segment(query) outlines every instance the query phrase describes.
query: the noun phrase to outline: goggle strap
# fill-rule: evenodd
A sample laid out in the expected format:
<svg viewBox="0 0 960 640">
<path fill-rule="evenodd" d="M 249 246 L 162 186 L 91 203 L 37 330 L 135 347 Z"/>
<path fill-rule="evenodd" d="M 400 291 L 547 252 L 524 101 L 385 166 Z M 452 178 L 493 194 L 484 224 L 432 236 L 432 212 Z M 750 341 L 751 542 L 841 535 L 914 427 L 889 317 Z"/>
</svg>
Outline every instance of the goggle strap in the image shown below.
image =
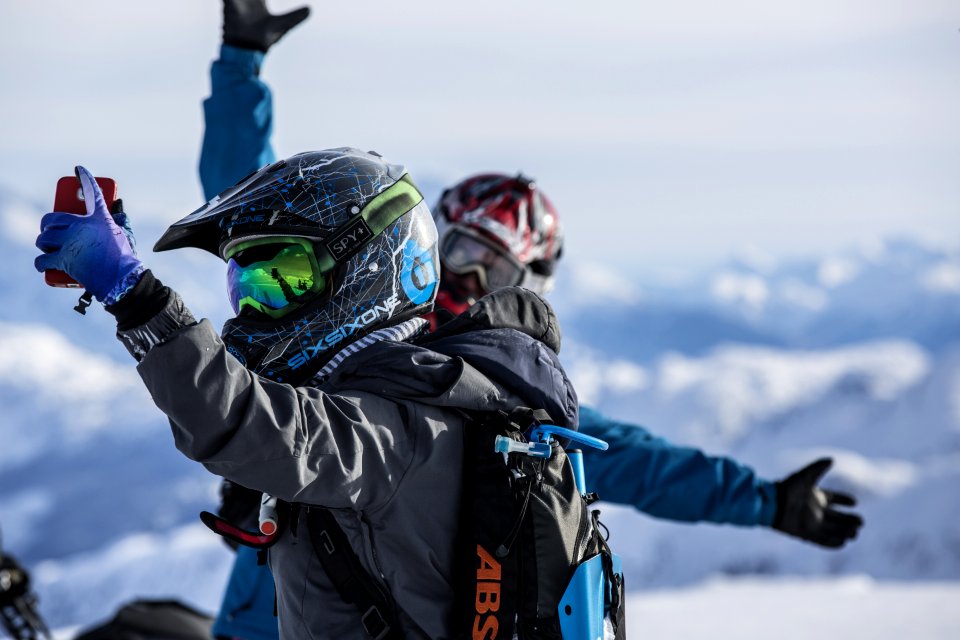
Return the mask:
<svg viewBox="0 0 960 640">
<path fill-rule="evenodd" d="M 317 244 L 315 254 L 321 272 L 325 273 L 334 268 L 337 264 L 345 261 L 401 217 L 423 201 L 423 197 L 408 175 L 404 175 L 400 180 L 369 202 L 359 215 L 345 225 L 330 238 Z M 363 239 L 336 256 L 331 248 L 335 246 L 351 231 L 359 231 Z"/>
</svg>

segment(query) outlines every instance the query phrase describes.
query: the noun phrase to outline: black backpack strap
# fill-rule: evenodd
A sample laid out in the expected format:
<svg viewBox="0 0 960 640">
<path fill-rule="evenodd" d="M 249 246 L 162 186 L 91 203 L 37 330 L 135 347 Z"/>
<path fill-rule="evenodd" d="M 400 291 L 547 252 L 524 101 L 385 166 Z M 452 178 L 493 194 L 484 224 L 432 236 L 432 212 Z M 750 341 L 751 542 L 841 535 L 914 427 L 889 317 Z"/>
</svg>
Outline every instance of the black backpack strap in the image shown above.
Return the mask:
<svg viewBox="0 0 960 640">
<path fill-rule="evenodd" d="M 305 508 L 310 539 L 320 563 L 342 599 L 347 603 L 354 604 L 360 614 L 363 628 L 373 640 L 402 640 L 403 636 L 399 626 L 394 608 L 388 597 L 366 570 L 351 547 L 345 533 L 329 510 L 316 507 Z"/>
<path fill-rule="evenodd" d="M 517 427 L 522 431 L 535 424 L 552 423 L 552 419 L 546 410 L 542 409 L 532 409 L 524 407 L 516 407 L 507 416 L 507 421 Z"/>
<path fill-rule="evenodd" d="M 0 624 L 0 628 L 4 629 L 16 640 L 36 640 L 42 638 L 48 639 L 52 637 L 37 609 L 37 598 L 31 587 L 29 574 L 12 556 L 0 554 Z"/>
</svg>

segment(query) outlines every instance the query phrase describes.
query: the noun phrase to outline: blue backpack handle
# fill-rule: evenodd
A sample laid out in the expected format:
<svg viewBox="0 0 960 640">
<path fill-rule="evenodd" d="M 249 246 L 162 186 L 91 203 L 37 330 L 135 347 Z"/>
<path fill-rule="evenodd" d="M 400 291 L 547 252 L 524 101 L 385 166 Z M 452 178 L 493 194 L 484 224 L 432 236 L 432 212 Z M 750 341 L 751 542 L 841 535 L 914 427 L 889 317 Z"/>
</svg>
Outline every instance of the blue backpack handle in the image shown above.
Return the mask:
<svg viewBox="0 0 960 640">
<path fill-rule="evenodd" d="M 531 430 L 529 439 L 533 442 L 550 442 L 550 436 L 555 436 L 568 439 L 579 444 L 603 451 L 608 449 L 609 445 L 606 441 L 569 429 L 553 425 L 543 424 L 535 427 Z"/>
</svg>

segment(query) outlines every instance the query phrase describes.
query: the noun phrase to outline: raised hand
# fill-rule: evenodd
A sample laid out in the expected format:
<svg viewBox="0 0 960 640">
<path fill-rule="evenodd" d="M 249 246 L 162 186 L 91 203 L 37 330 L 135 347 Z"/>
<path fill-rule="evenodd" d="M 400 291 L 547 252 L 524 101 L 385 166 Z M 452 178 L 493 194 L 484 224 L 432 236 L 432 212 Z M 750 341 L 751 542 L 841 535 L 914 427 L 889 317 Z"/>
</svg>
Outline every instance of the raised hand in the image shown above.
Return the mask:
<svg viewBox="0 0 960 640">
<path fill-rule="evenodd" d="M 35 245 L 45 253 L 35 258 L 35 268 L 39 271 L 58 269 L 68 274 L 105 305 L 114 304 L 137 283 L 144 270 L 128 237 L 129 224 L 122 212 L 121 228 L 108 210 L 101 191 L 94 178 L 85 168 L 78 166 L 74 169 L 80 182 L 87 211 L 86 215 L 57 212 L 48 213 L 41 220 L 41 230 Z"/>
<path fill-rule="evenodd" d="M 302 7 L 281 15 L 273 15 L 267 9 L 265 0 L 223 0 L 223 43 L 240 48 L 253 49 L 265 52 L 289 31 L 306 19 L 310 12 L 309 7 Z"/>
<path fill-rule="evenodd" d="M 777 483 L 777 500 L 778 506 L 773 527 L 785 533 L 828 548 L 839 548 L 856 537 L 864 520 L 856 513 L 840 510 L 835 507 L 853 507 L 857 503 L 853 496 L 820 488 L 818 483 L 832 465 L 832 458 L 822 458 L 810 464 Z"/>
</svg>

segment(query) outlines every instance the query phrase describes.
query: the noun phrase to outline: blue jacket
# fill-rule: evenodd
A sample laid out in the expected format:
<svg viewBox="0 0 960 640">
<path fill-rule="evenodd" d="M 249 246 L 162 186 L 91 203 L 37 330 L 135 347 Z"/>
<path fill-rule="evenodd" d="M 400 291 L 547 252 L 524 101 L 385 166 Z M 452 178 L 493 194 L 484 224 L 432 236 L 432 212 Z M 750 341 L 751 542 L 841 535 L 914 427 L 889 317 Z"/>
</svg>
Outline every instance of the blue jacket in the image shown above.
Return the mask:
<svg viewBox="0 0 960 640">
<path fill-rule="evenodd" d="M 753 470 L 729 458 L 708 456 L 696 448 L 677 446 L 651 434 L 641 426 L 614 421 L 589 408 L 581 406 L 579 430 L 611 443 L 607 452 L 584 449 L 584 464 L 589 487 L 607 501 L 629 505 L 658 518 L 689 522 L 704 521 L 749 526 L 771 526 L 776 508 L 774 483 L 758 478 Z M 275 160 L 270 141 L 272 130 L 272 99 L 269 87 L 258 78 L 264 54 L 224 45 L 211 70 L 212 95 L 204 101 L 205 131 L 200 162 L 200 175 L 206 197 L 210 198 L 258 168 Z M 238 552 L 219 615 L 212 630 L 218 636 L 273 640 L 278 637 L 276 620 L 273 616 L 274 594 L 272 577 L 266 567 L 256 565 L 256 553 L 246 548 Z"/>
</svg>

